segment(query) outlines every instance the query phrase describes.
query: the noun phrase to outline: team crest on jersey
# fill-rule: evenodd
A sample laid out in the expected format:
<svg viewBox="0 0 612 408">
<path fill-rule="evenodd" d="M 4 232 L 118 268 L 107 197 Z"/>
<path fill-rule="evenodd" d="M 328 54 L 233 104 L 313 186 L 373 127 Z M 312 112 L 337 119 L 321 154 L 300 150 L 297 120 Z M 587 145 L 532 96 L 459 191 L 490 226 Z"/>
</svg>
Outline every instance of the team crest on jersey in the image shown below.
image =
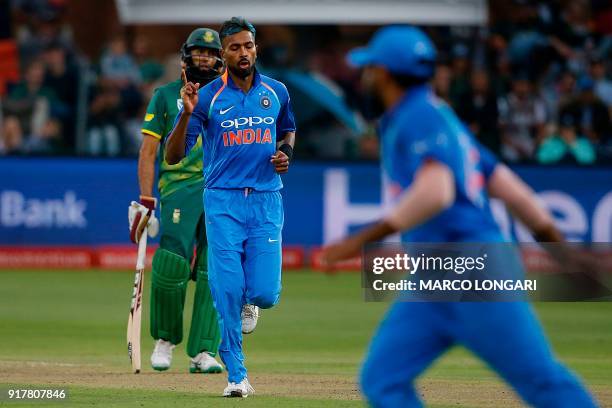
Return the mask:
<svg viewBox="0 0 612 408">
<path fill-rule="evenodd" d="M 183 108 L 183 103 L 182 99 L 178 98 L 180 99 L 177 99 L 177 107 L 179 111 Z"/>
<path fill-rule="evenodd" d="M 271 106 L 271 101 L 269 97 L 265 95 L 261 97 L 260 102 L 261 107 L 265 109 L 269 109 Z"/>
</svg>

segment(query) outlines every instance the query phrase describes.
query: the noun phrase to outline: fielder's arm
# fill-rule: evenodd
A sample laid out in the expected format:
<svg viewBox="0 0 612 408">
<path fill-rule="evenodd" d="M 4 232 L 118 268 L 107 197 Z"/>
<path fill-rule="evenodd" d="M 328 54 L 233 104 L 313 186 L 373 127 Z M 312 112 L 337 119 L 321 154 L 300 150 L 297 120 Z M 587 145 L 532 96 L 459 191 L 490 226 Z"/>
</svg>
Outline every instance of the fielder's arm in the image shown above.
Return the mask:
<svg viewBox="0 0 612 408">
<path fill-rule="evenodd" d="M 185 149 L 186 133 L 191 114 L 184 111 L 179 113 L 178 120 L 174 128 L 168 137 L 165 149 L 165 159 L 168 164 L 176 164 L 182 160 L 185 155 Z"/>
<path fill-rule="evenodd" d="M 385 237 L 394 233 L 410 229 L 425 222 L 452 205 L 455 199 L 455 181 L 451 170 L 443 163 L 436 161 L 427 161 L 418 171 L 410 188 L 404 192 L 398 203 L 391 211 L 387 217 L 373 225 L 337 243 L 324 247 L 323 258 L 326 263 L 332 263 L 356 256 L 360 253 L 362 246 L 369 242 L 379 241 Z"/>
<path fill-rule="evenodd" d="M 542 242 L 565 242 L 563 236 L 556 227 L 552 217 L 548 211 L 540 205 L 532 189 L 504 164 L 498 164 L 488 180 L 487 189 L 490 196 L 502 200 L 512 214 L 522 222 L 533 234 L 537 241 Z"/>
<path fill-rule="evenodd" d="M 577 292 L 577 300 L 582 296 L 588 296 L 588 298 L 609 297 L 612 293 L 612 288 L 608 287 L 605 277 L 607 271 L 596 255 L 582 252 L 568 245 L 563 236 L 556 226 L 550 213 L 540 205 L 533 190 L 505 165 L 498 164 L 490 177 L 487 186 L 490 196 L 501 199 L 506 205 L 510 212 L 524 224 L 530 230 L 537 241 L 544 243 L 555 243 L 555 245 L 545 245 L 544 248 L 560 265 L 571 285 Z"/>
</svg>

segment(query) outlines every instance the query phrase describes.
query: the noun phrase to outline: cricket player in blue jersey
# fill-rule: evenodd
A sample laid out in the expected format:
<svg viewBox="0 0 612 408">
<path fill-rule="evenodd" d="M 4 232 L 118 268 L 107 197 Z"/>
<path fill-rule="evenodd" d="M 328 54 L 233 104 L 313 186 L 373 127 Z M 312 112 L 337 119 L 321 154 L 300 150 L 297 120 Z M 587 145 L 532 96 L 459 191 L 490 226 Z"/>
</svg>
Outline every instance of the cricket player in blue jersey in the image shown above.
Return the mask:
<svg viewBox="0 0 612 408">
<path fill-rule="evenodd" d="M 383 220 L 340 242 L 326 247 L 322 256 L 329 264 L 359 254 L 364 243 L 381 240 L 388 235 L 401 231 L 403 242 L 502 242 L 503 238 L 489 210 L 489 195 L 501 198 L 532 231 L 538 240 L 549 242 L 562 240 L 548 213 L 538 205 L 531 190 L 505 166 L 497 163 L 494 157 L 477 143 L 449 106 L 435 96 L 427 83 L 434 73 L 436 50 L 430 39 L 416 27 L 390 26 L 379 30 L 366 47 L 353 50 L 349 55 L 349 62 L 363 68 L 362 77 L 363 85 L 385 111 L 380 123 L 383 170 L 395 195 L 394 206 Z M 369 403 L 375 407 L 422 407 L 414 386 L 415 379 L 437 358 L 455 344 L 462 344 L 482 359 L 515 389 L 524 401 L 535 407 L 595 407 L 595 402 L 575 377 L 556 360 L 529 305 L 524 302 L 455 303 L 447 302 L 397 302 L 392 305 L 372 341 L 361 373 L 361 387 Z"/>
<path fill-rule="evenodd" d="M 166 149 L 166 161 L 171 164 L 179 162 L 195 143 L 199 134 L 203 134 L 204 174 L 204 201 L 207 237 L 209 242 L 208 275 L 215 306 L 218 312 L 222 338 L 219 353 L 228 371 L 228 385 L 222 394 L 227 397 L 245 397 L 255 392 L 247 379 L 247 371 L 243 362 L 242 337 L 243 327 L 241 323 L 245 308 L 256 316 L 257 308 L 271 308 L 278 302 L 281 290 L 281 234 L 284 218 L 280 191 L 283 185 L 279 174 L 287 172 L 292 157 L 296 127 L 287 89 L 282 83 L 259 73 L 255 68 L 257 53 L 255 42 L 255 27 L 245 19 L 235 17 L 224 23 L 220 31 L 222 46 L 221 55 L 227 66 L 226 74 L 199 90 L 199 83 L 188 82 L 185 78 L 182 90 L 183 109 L 178 115 Z"/>
</svg>

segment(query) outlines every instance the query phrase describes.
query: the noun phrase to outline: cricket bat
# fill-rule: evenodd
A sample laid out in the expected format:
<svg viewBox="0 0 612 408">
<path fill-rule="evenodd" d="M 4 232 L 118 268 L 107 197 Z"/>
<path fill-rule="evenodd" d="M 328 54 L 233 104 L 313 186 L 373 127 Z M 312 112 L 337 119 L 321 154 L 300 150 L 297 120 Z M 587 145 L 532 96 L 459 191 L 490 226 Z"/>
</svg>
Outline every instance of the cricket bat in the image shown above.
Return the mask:
<svg viewBox="0 0 612 408">
<path fill-rule="evenodd" d="M 127 339 L 128 355 L 131 361 L 132 369 L 135 374 L 139 373 L 141 368 L 141 328 L 142 300 L 147 240 L 147 229 L 145 228 L 141 236 L 138 246 L 138 251 L 135 276 L 132 296 L 127 329 Z"/>
</svg>

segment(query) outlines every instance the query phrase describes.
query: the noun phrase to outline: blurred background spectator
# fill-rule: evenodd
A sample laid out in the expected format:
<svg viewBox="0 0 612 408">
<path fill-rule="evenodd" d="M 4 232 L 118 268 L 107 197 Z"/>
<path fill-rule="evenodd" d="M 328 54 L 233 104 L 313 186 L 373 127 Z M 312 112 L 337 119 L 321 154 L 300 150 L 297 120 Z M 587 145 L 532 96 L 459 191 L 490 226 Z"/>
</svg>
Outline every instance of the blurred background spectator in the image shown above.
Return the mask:
<svg viewBox="0 0 612 408">
<path fill-rule="evenodd" d="M 0 141 L 0 153 L 7 155 L 18 155 L 24 153 L 22 130 L 19 122 L 17 118 L 13 116 L 9 116 L 4 119 L 2 125 L 2 137 Z"/>
<path fill-rule="evenodd" d="M 150 85 L 161 79 L 164 74 L 164 65 L 151 55 L 150 43 L 146 36 L 140 35 L 134 39 L 133 48 L 134 58 L 139 70 L 139 75 L 144 85 Z"/>
<path fill-rule="evenodd" d="M 550 119 L 554 121 L 558 120 L 559 107 L 568 103 L 574 95 L 576 91 L 576 79 L 572 71 L 564 70 L 557 76 L 550 79 L 547 83 L 542 86 L 542 96 L 546 104 Z"/>
<path fill-rule="evenodd" d="M 112 80 L 100 77 L 90 91 L 91 98 L 89 104 L 89 108 L 87 138 L 87 150 L 89 154 L 98 155 L 117 156 L 121 151 L 121 97 L 120 90 Z"/>
<path fill-rule="evenodd" d="M 107 48 L 102 55 L 100 63 L 100 72 L 101 76 L 114 83 L 114 85 L 121 89 L 134 85 L 138 85 L 141 81 L 140 70 L 133 56 L 128 51 L 127 45 L 123 35 L 120 34 L 115 36 L 110 42 Z"/>
<path fill-rule="evenodd" d="M 50 122 L 58 122 L 58 117 L 54 114 L 63 110 L 61 102 L 57 97 L 53 89 L 44 84 L 45 76 L 45 65 L 40 61 L 33 61 L 27 68 L 24 76 L 24 80 L 14 86 L 3 104 L 4 125 L 4 131 L 11 135 L 5 137 L 5 141 L 9 139 L 8 145 L 14 150 L 23 153 L 29 152 L 36 153 L 57 154 L 62 153 L 66 144 L 61 133 L 56 133 L 53 137 L 56 141 L 53 145 L 43 149 L 37 139 L 48 137 Z"/>
<path fill-rule="evenodd" d="M 596 96 L 599 98 L 610 108 L 612 108 L 612 82 L 606 74 L 606 68 L 605 63 L 602 59 L 596 58 L 591 61 L 590 69 L 589 73 L 595 82 L 594 88 Z"/>
<path fill-rule="evenodd" d="M 469 50 L 465 44 L 459 43 L 454 46 L 452 52 L 452 56 L 450 76 L 450 83 L 448 91 L 448 96 L 453 105 L 458 106 L 462 97 L 469 92 L 471 84 L 470 83 L 470 74 L 471 66 L 469 58 Z"/>
<path fill-rule="evenodd" d="M 612 163 L 612 66 L 612 3 L 599 0 L 488 0 L 489 23 L 481 27 L 459 26 L 425 26 L 437 45 L 440 56 L 432 86 L 437 95 L 451 105 L 480 142 L 509 162 L 572 164 Z M 114 2 L 95 1 L 95 7 L 102 9 L 95 17 L 82 12 L 94 6 L 72 0 L 11 0 L 11 18 L 5 24 L 16 46 L 16 57 L 11 57 L 10 44 L 0 48 L 0 55 L 18 59 L 19 74 L 0 73 L 0 153 L 5 154 L 64 154 L 130 156 L 137 154 L 141 138 L 140 129 L 143 111 L 155 87 L 179 77 L 179 48 L 192 26 L 120 26 Z M 367 41 L 376 26 L 324 25 L 257 25 L 259 67 L 289 84 L 300 132 L 295 156 L 300 159 L 378 159 L 378 141 L 372 116 L 377 110 L 371 100 L 365 99 L 359 85 L 359 72 L 345 62 L 346 51 Z"/>
<path fill-rule="evenodd" d="M 544 135 L 547 118 L 545 102 L 535 91 L 532 82 L 525 72 L 517 74 L 513 79 L 511 92 L 500 98 L 498 103 L 499 109 L 499 120 L 501 135 L 501 153 L 503 158 L 510 162 L 522 162 L 530 160 L 533 156 L 536 146 Z"/>
<path fill-rule="evenodd" d="M 451 98 L 450 94 L 452 79 L 452 73 L 451 69 L 446 63 L 441 63 L 436 66 L 436 70 L 432 82 L 432 86 L 437 96 L 445 101 L 450 104 L 451 102 Z"/>
<path fill-rule="evenodd" d="M 57 118 L 61 125 L 66 147 L 75 145 L 75 122 L 78 91 L 79 76 L 76 67 L 73 62 L 69 61 L 65 50 L 59 42 L 54 42 L 47 45 L 46 49 L 41 56 L 45 66 L 44 86 L 53 91 L 58 103 L 54 103 L 51 109 L 53 116 Z"/>
<path fill-rule="evenodd" d="M 577 133 L 572 116 L 564 116 L 561 121 L 558 127 L 558 131 L 546 137 L 539 146 L 537 153 L 537 161 L 542 164 L 577 164 L 584 165 L 593 164 L 596 158 L 595 150 L 589 139 Z"/>
<path fill-rule="evenodd" d="M 140 126 L 142 118 L 143 97 L 140 88 L 142 82 L 141 69 L 137 63 L 135 58 L 130 52 L 123 34 L 117 34 L 109 43 L 100 60 L 99 77 L 91 92 L 92 96 L 90 108 L 88 138 L 89 154 L 115 156 L 122 154 L 137 154 L 140 138 Z M 141 58 L 147 52 L 141 49 Z M 138 46 L 143 47 L 143 43 Z"/>
<path fill-rule="evenodd" d="M 499 115 L 496 95 L 491 88 L 489 76 L 488 72 L 483 69 L 475 69 L 471 75 L 470 81 L 459 97 L 456 106 L 457 112 L 481 143 L 497 154 L 500 154 L 501 145 L 499 124 Z"/>
<path fill-rule="evenodd" d="M 596 145 L 604 145 L 609 141 L 610 135 L 610 120 L 608 107 L 605 104 L 595 93 L 595 81 L 586 75 L 578 80 L 578 94 L 568 101 L 565 105 L 560 107 L 560 117 L 570 117 L 574 125 L 576 132 L 587 137 L 590 141 Z"/>
</svg>

